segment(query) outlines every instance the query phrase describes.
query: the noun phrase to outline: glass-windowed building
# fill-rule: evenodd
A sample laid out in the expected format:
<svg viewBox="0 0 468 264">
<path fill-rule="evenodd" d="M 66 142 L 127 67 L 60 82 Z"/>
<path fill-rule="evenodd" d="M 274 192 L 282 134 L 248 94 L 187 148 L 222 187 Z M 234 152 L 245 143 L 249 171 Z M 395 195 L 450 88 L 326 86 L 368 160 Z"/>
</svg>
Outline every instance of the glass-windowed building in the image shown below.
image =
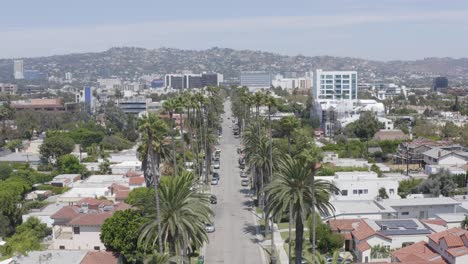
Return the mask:
<svg viewBox="0 0 468 264">
<path fill-rule="evenodd" d="M 357 86 L 357 71 L 324 71 L 320 69 L 317 69 L 314 75 L 313 97 L 318 100 L 357 100 L 358 89 Z"/>
<path fill-rule="evenodd" d="M 242 71 L 240 75 L 240 84 L 241 86 L 245 86 L 251 88 L 270 88 L 271 84 L 271 75 L 269 72 L 257 71 Z"/>
</svg>

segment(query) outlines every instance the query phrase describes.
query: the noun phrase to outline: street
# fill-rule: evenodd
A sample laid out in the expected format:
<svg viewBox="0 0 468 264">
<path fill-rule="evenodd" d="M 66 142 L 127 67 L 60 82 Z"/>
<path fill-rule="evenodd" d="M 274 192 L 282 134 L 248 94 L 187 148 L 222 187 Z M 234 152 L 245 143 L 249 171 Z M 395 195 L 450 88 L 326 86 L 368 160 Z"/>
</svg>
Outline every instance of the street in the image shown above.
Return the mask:
<svg viewBox="0 0 468 264">
<path fill-rule="evenodd" d="M 212 193 L 216 195 L 218 199 L 218 203 L 213 208 L 215 215 L 214 222 L 216 231 L 209 234 L 209 243 L 207 246 L 205 256 L 205 263 L 210 264 L 218 263 L 247 264 L 259 264 L 263 263 L 261 256 L 262 250 L 257 243 L 256 232 L 256 227 L 254 223 L 254 212 L 250 210 L 251 202 L 249 195 L 249 187 L 241 187 L 241 179 L 239 175 L 238 160 L 238 156 L 236 149 L 239 145 L 240 140 L 234 137 L 232 131 L 232 122 L 230 101 L 226 101 L 224 108 L 225 112 L 223 122 L 223 133 L 220 142 L 221 155 L 220 180 L 218 185 L 212 186 Z"/>
</svg>

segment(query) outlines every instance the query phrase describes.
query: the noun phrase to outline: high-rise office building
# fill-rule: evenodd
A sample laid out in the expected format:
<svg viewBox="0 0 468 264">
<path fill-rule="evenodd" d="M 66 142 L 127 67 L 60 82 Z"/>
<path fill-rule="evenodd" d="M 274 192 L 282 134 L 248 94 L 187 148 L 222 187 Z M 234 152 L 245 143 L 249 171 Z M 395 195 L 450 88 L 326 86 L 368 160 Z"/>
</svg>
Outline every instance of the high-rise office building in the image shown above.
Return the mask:
<svg viewBox="0 0 468 264">
<path fill-rule="evenodd" d="M 165 87 L 176 89 L 187 89 L 202 88 L 208 86 L 218 86 L 223 79 L 223 75 L 215 73 L 208 73 L 198 74 L 187 73 L 183 74 L 165 74 Z"/>
<path fill-rule="evenodd" d="M 358 92 L 357 81 L 357 71 L 324 71 L 320 69 L 317 69 L 314 75 L 313 94 L 313 98 L 320 100 L 356 100 Z"/>
<path fill-rule="evenodd" d="M 240 85 L 243 86 L 254 89 L 266 88 L 270 88 L 271 86 L 271 74 L 267 72 L 261 71 L 242 71 L 240 75 Z"/>
<path fill-rule="evenodd" d="M 223 76 L 222 74 L 214 73 L 203 73 L 201 76 L 201 83 L 202 87 L 211 86 L 219 86 L 220 82 L 224 81 L 223 80 Z"/>
<path fill-rule="evenodd" d="M 448 79 L 445 77 L 437 77 L 433 79 L 432 90 L 436 92 L 439 91 L 444 90 L 448 88 Z"/>
<path fill-rule="evenodd" d="M 184 76 L 181 74 L 166 74 L 165 77 L 165 87 L 171 88 L 174 89 L 183 89 L 184 85 Z"/>
<path fill-rule="evenodd" d="M 23 60 L 14 60 L 14 70 L 13 68 L 14 74 L 14 78 L 17 79 L 24 79 L 24 71 Z"/>
</svg>

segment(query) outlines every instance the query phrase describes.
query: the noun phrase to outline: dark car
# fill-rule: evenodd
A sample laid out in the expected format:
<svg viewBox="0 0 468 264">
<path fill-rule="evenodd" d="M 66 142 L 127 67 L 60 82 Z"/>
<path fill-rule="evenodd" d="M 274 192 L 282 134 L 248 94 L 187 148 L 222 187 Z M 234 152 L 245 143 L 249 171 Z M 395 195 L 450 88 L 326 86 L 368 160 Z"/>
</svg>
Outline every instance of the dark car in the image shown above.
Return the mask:
<svg viewBox="0 0 468 264">
<path fill-rule="evenodd" d="M 217 204 L 217 197 L 215 195 L 211 195 L 210 198 L 210 203 L 213 204 Z"/>
<path fill-rule="evenodd" d="M 214 179 L 218 179 L 219 181 L 220 177 L 220 176 L 218 172 L 214 172 L 212 178 Z"/>
</svg>

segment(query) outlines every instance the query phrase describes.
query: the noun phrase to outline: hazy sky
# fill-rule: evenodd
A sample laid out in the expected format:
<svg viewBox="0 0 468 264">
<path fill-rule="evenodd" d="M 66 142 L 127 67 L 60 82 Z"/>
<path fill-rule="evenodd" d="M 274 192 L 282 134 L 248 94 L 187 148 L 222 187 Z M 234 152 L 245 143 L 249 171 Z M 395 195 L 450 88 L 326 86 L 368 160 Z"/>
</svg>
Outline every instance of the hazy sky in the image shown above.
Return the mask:
<svg viewBox="0 0 468 264">
<path fill-rule="evenodd" d="M 114 46 L 134 46 L 150 48 L 168 47 L 188 49 L 207 49 L 214 46 L 239 49 L 249 49 L 269 51 L 292 55 L 329 55 L 359 57 L 383 60 L 400 59 L 418 59 L 426 57 L 468 57 L 468 0 L 258 0 L 105 0 L 12 0 L 0 2 L 0 58 L 25 57 L 93 51 L 102 51 Z"/>
</svg>

